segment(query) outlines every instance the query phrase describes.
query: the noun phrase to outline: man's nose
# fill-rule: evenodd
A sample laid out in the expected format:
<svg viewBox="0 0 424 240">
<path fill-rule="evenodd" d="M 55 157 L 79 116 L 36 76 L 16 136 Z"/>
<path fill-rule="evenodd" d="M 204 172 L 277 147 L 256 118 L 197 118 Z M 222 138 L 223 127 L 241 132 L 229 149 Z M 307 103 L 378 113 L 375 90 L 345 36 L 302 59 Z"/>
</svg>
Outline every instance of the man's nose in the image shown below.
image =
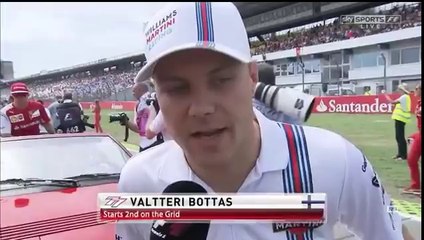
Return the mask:
<svg viewBox="0 0 424 240">
<path fill-rule="evenodd" d="M 204 117 L 214 113 L 216 110 L 216 104 L 212 97 L 207 94 L 208 93 L 203 93 L 199 91 L 199 92 L 195 93 L 192 99 L 189 110 L 189 116 L 196 117 Z"/>
</svg>

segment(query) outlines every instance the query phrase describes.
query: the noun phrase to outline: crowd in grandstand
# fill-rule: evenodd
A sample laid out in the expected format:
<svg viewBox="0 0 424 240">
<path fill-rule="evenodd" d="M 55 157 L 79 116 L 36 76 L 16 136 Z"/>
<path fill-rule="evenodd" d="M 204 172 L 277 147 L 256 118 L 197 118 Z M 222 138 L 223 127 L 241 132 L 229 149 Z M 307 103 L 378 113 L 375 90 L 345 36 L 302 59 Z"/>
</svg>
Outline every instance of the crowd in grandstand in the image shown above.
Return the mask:
<svg viewBox="0 0 424 240">
<path fill-rule="evenodd" d="M 298 47 L 307 46 L 337 41 L 354 38 L 411 27 L 417 26 L 421 25 L 421 3 L 413 5 L 396 6 L 390 10 L 377 12 L 378 14 L 395 15 L 402 15 L 402 24 L 392 24 L 382 25 L 378 28 L 368 29 L 364 29 L 359 25 L 353 25 L 341 24 L 338 20 L 326 25 L 319 25 L 312 28 L 305 29 L 280 35 L 273 34 L 264 44 L 257 42 L 252 43 L 252 54 L 255 55 L 282 50 L 292 49 Z M 59 81 L 45 80 L 28 83 L 34 98 L 46 100 L 51 99 L 66 92 L 72 92 L 77 100 L 88 99 L 92 100 L 97 99 L 105 99 L 131 86 L 139 68 L 133 68 L 132 70 L 122 71 L 117 70 L 108 72 L 101 75 L 96 75 L 78 74 Z"/>
<path fill-rule="evenodd" d="M 57 81 L 30 83 L 28 85 L 32 93 L 34 98 L 41 99 L 51 99 L 55 96 L 61 96 L 65 92 L 72 92 L 77 100 L 86 98 L 95 99 L 103 99 L 130 87 L 133 83 L 133 80 L 138 72 L 139 68 L 133 68 L 132 70 L 126 71 L 112 71 L 108 72 L 103 75 L 79 77 L 75 76 L 59 81 Z"/>
<path fill-rule="evenodd" d="M 310 28 L 301 30 L 296 32 L 289 32 L 286 34 L 280 36 L 272 35 L 272 37 L 263 44 L 252 48 L 252 54 L 257 55 L 275 51 L 293 49 L 297 47 L 301 47 L 314 45 L 338 41 L 371 35 L 386 32 L 397 30 L 401 28 L 407 28 L 421 25 L 421 3 L 416 5 L 404 5 L 401 7 L 396 6 L 388 11 L 381 11 L 377 14 L 384 15 L 401 15 L 402 23 L 400 24 L 394 24 L 378 25 L 378 28 L 370 29 L 365 29 L 360 26 L 362 25 L 353 25 L 341 24 L 339 20 L 337 19 L 333 22 L 324 26 L 323 24 Z"/>
</svg>

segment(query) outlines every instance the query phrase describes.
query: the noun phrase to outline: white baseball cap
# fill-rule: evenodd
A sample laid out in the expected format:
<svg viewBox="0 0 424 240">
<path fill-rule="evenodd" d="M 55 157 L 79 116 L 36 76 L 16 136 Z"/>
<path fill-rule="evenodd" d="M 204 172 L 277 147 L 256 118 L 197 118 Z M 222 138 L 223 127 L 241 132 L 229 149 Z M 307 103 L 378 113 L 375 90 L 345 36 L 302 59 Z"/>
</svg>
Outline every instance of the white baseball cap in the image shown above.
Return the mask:
<svg viewBox="0 0 424 240">
<path fill-rule="evenodd" d="M 185 2 L 181 3 L 171 3 L 156 13 L 147 24 L 144 29 L 145 39 L 145 54 L 147 62 L 138 73 L 135 79 L 136 83 L 148 79 L 152 76 L 155 66 L 159 59 L 172 53 L 183 50 L 194 49 L 207 49 L 227 55 L 241 62 L 248 63 L 251 61 L 251 56 L 248 37 L 241 15 L 233 3 L 227 2 Z"/>
</svg>

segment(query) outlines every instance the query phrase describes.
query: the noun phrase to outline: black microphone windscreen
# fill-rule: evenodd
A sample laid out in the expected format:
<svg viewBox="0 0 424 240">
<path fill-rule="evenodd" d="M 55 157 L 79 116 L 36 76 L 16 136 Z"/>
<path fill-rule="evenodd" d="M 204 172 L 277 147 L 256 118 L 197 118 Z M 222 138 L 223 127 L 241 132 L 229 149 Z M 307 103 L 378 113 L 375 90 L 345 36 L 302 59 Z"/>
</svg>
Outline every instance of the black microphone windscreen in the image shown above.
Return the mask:
<svg viewBox="0 0 424 240">
<path fill-rule="evenodd" d="M 206 240 L 209 231 L 210 223 L 184 223 L 168 222 L 162 221 L 160 224 L 154 223 L 152 227 L 150 236 L 150 240 Z M 179 181 L 173 183 L 169 185 L 163 190 L 163 194 L 184 193 L 186 194 L 191 193 L 200 194 L 207 193 L 206 189 L 200 185 L 194 182 L 190 181 Z"/>
<path fill-rule="evenodd" d="M 207 193 L 206 189 L 204 188 L 200 185 L 194 182 L 190 181 L 177 181 L 179 182 L 175 182 L 167 186 L 163 191 L 163 193 Z"/>
</svg>

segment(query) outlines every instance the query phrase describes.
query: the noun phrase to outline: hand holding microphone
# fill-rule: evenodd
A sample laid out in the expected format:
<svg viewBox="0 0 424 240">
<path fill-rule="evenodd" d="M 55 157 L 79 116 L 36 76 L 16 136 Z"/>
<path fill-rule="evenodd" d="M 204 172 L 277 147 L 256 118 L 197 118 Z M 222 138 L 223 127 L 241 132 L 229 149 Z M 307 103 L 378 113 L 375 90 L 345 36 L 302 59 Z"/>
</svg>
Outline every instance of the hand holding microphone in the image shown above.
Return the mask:
<svg viewBox="0 0 424 240">
<path fill-rule="evenodd" d="M 158 220 L 153 223 L 151 230 L 150 236 L 150 240 L 206 240 L 208 234 L 210 223 L 187 223 L 169 222 L 162 220 Z M 166 187 L 163 192 L 164 194 L 175 193 L 183 193 L 202 194 L 207 192 L 202 186 L 196 183 L 189 181 L 180 181 L 173 183 Z"/>
</svg>

